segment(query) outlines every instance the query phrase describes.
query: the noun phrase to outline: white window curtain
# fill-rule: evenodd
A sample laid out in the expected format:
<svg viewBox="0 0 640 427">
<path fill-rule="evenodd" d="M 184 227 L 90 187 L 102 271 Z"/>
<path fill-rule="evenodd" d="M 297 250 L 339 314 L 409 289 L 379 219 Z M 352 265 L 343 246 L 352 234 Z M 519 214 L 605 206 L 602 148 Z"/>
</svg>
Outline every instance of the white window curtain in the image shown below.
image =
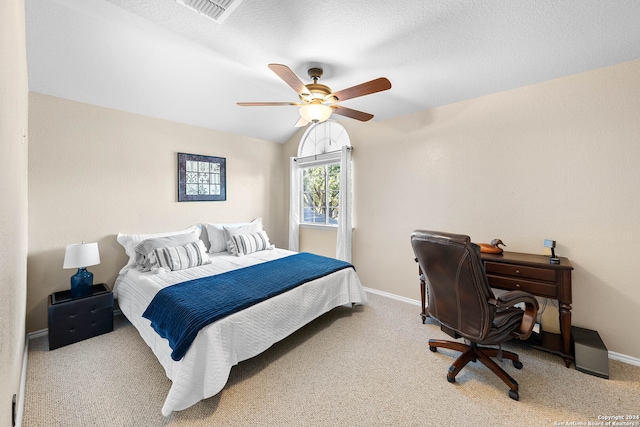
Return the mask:
<svg viewBox="0 0 640 427">
<path fill-rule="evenodd" d="M 290 199 L 289 222 L 289 250 L 299 252 L 299 238 L 300 206 L 300 168 L 295 157 L 290 157 Z"/>
<path fill-rule="evenodd" d="M 352 263 L 352 199 L 351 166 L 351 146 L 343 146 L 341 150 L 340 161 L 340 186 L 339 201 L 338 224 L 336 252 L 336 258 L 348 262 Z"/>
</svg>

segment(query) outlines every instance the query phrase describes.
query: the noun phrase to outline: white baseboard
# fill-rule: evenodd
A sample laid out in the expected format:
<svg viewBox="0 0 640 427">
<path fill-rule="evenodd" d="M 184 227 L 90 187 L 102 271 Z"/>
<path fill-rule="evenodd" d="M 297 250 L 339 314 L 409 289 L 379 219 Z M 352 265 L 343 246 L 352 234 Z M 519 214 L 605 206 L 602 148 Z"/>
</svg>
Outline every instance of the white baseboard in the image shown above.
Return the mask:
<svg viewBox="0 0 640 427">
<path fill-rule="evenodd" d="M 640 359 L 619 353 L 611 351 L 608 352 L 608 357 L 613 360 L 617 360 L 625 363 L 637 366 L 640 366 Z"/>
<path fill-rule="evenodd" d="M 27 340 L 30 340 L 44 336 L 48 334 L 48 329 L 45 328 L 45 329 L 40 330 L 31 332 L 27 334 Z"/>
<path fill-rule="evenodd" d="M 414 305 L 421 306 L 421 301 L 416 300 L 405 297 L 374 289 L 370 288 L 364 287 L 365 291 L 371 293 L 379 295 L 407 303 Z"/>
<path fill-rule="evenodd" d="M 400 296 L 386 292 L 364 287 L 365 291 L 371 293 L 375 294 L 396 300 L 419 306 L 421 305 L 421 301 L 416 300 Z M 636 366 L 640 366 L 640 358 L 637 358 L 612 351 L 608 351 L 608 358 L 613 360 L 617 360 L 622 362 Z"/>
</svg>

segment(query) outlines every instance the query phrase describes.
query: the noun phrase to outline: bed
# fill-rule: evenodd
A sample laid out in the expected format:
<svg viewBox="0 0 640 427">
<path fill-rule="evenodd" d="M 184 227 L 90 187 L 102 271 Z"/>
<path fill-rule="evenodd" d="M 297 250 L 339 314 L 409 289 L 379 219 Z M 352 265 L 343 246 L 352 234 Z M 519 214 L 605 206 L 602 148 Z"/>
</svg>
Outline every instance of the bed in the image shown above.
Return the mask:
<svg viewBox="0 0 640 427">
<path fill-rule="evenodd" d="M 202 225 L 178 232 L 163 233 L 152 235 L 118 235 L 118 242 L 122 244 L 130 258 L 129 262 L 121 271 L 114 286 L 114 292 L 122 312 L 136 328 L 163 367 L 172 384 L 161 411 L 164 416 L 189 407 L 220 392 L 226 384 L 232 366 L 259 354 L 316 318 L 338 306 L 366 303 L 366 295 L 354 268 L 344 268 L 298 286 L 215 321 L 202 328 L 181 358 L 174 360 L 168 340 L 161 337 L 143 315 L 158 293 L 165 288 L 204 277 L 216 275 L 294 256 L 297 253 L 271 246 L 267 238 L 266 247 L 237 254 L 219 241 L 235 236 L 253 236 L 255 221 L 229 227 L 208 225 L 206 234 Z M 140 260 L 134 249 L 154 239 L 161 240 L 166 236 L 181 236 L 188 233 L 199 236 L 199 247 L 206 246 L 206 260 L 199 265 L 174 270 L 159 266 L 158 260 L 153 260 L 151 268 L 146 260 Z M 167 248 L 155 248 L 156 255 Z"/>
</svg>

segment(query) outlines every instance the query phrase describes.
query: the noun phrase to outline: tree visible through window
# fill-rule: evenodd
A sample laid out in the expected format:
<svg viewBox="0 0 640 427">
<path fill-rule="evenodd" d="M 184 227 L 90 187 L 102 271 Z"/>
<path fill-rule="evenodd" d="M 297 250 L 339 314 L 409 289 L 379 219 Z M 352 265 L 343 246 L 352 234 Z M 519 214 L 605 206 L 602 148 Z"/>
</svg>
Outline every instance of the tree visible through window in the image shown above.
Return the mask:
<svg viewBox="0 0 640 427">
<path fill-rule="evenodd" d="M 302 168 L 302 223 L 318 224 L 325 225 L 337 225 L 338 221 L 339 198 L 340 184 L 340 163 L 332 163 L 324 165 L 308 167 Z"/>
</svg>

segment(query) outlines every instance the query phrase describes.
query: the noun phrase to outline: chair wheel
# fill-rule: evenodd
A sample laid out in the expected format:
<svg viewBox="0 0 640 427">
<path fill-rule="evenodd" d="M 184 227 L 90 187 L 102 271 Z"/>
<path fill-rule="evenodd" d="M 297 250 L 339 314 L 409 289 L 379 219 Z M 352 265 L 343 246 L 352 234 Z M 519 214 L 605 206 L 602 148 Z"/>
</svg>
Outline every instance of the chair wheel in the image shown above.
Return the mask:
<svg viewBox="0 0 640 427">
<path fill-rule="evenodd" d="M 519 399 L 519 395 L 518 391 L 513 390 L 509 390 L 509 397 L 514 400 L 518 401 Z"/>
<path fill-rule="evenodd" d="M 513 361 L 513 366 L 517 369 L 522 369 L 523 367 L 523 366 L 522 362 L 518 361 L 513 360 L 515 361 Z"/>
<path fill-rule="evenodd" d="M 455 377 L 450 377 L 448 374 L 447 376 L 447 381 L 451 383 L 455 383 L 456 382 Z"/>
<path fill-rule="evenodd" d="M 430 351 L 433 352 L 437 352 L 437 347 L 433 346 L 429 346 Z"/>
</svg>

